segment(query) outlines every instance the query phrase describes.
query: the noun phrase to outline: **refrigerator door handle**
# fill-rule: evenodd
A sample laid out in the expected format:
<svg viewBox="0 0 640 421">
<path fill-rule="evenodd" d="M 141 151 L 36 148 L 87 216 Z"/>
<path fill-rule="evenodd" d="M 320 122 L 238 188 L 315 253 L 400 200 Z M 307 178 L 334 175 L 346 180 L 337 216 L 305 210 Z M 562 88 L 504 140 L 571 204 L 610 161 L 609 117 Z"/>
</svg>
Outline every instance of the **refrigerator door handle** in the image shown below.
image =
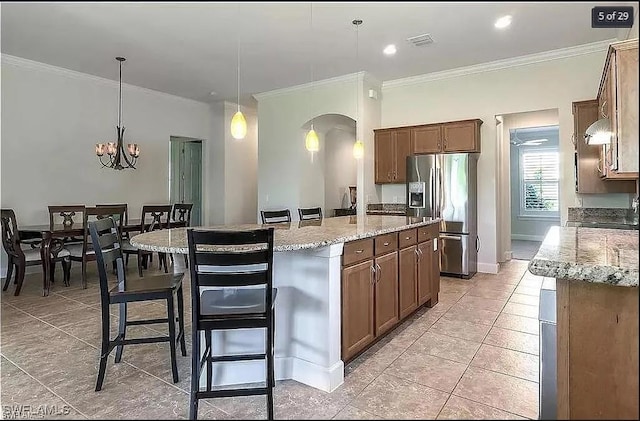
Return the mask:
<svg viewBox="0 0 640 421">
<path fill-rule="evenodd" d="M 481 244 L 480 240 L 478 236 L 476 236 L 476 252 L 480 252 L 479 251 Z"/>
<path fill-rule="evenodd" d="M 436 212 L 435 214 L 436 210 L 435 197 L 436 199 L 435 190 L 435 168 L 431 166 L 430 171 L 429 181 L 430 183 L 430 195 L 429 200 L 430 214 L 432 218 L 433 218 L 437 217 Z"/>
</svg>

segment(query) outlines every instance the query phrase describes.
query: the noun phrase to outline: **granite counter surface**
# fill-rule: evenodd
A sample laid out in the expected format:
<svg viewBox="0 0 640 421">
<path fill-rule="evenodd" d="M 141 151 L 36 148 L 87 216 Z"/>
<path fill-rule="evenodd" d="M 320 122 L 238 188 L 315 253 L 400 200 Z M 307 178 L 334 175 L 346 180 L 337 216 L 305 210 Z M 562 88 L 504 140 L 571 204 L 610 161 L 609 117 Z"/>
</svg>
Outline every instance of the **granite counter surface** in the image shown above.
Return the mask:
<svg viewBox="0 0 640 421">
<path fill-rule="evenodd" d="M 300 250 L 317 248 L 403 230 L 438 223 L 439 218 L 417 218 L 402 216 L 380 216 L 368 215 L 363 217 L 355 216 L 348 216 L 287 223 L 264 225 L 252 224 L 200 227 L 201 229 L 236 230 L 248 230 L 266 227 L 274 227 L 274 251 L 278 252 Z M 187 254 L 188 250 L 186 234 L 186 228 L 176 228 L 168 230 L 162 230 L 136 235 L 130 241 L 132 245 L 141 249 L 156 252 Z"/>
<path fill-rule="evenodd" d="M 555 226 L 550 228 L 537 254 L 529 263 L 529 271 L 536 275 L 557 278 L 564 278 L 596 283 L 602 283 L 627 287 L 637 287 L 639 276 L 638 264 L 639 240 L 639 232 L 635 230 L 623 230 L 577 227 L 559 227 Z"/>
</svg>

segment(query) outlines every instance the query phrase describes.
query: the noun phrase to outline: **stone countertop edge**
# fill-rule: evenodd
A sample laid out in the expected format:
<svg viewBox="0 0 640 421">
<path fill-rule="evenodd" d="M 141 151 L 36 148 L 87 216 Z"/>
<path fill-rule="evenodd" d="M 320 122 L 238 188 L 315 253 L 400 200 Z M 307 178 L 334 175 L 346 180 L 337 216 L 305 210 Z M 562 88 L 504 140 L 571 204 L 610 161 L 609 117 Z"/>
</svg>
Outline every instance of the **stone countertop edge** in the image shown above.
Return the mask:
<svg viewBox="0 0 640 421">
<path fill-rule="evenodd" d="M 638 287 L 639 281 L 639 274 L 638 270 L 625 269 L 613 266 L 594 265 L 555 261 L 551 260 L 533 258 L 528 265 L 528 270 L 535 275 L 559 279 L 567 279 L 595 283 L 600 283 L 623 287 Z"/>
<path fill-rule="evenodd" d="M 373 237 L 394 232 L 402 231 L 408 229 L 437 224 L 441 221 L 438 217 L 431 220 L 412 223 L 405 225 L 378 229 L 350 236 L 336 238 L 320 242 L 308 243 L 302 243 L 286 245 L 274 246 L 274 252 L 281 252 L 302 250 L 306 250 L 324 247 L 331 245 Z M 188 248 L 180 247 L 182 248 L 175 247 L 153 246 L 142 245 L 136 242 L 134 237 L 130 239 L 130 244 L 143 250 L 155 252 L 188 254 Z"/>
</svg>

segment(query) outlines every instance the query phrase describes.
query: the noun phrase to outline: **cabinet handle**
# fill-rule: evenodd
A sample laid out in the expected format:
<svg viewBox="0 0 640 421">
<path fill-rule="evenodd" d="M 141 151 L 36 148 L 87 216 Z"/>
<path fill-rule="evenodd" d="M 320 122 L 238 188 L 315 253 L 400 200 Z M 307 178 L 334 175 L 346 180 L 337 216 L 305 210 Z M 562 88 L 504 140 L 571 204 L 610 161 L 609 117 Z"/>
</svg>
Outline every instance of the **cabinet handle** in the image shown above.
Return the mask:
<svg viewBox="0 0 640 421">
<path fill-rule="evenodd" d="M 370 268 L 371 272 L 371 278 L 370 282 L 372 286 L 375 282 L 375 276 L 376 270 L 373 264 L 372 264 Z"/>
<path fill-rule="evenodd" d="M 423 255 L 423 251 L 422 250 L 418 248 L 417 250 L 422 258 Z"/>
<path fill-rule="evenodd" d="M 601 166 L 602 160 L 603 159 L 599 158 L 597 164 L 597 170 L 599 174 L 602 174 L 603 172 Z"/>
<path fill-rule="evenodd" d="M 363 253 L 364 250 L 362 249 L 357 250 L 355 252 L 356 254 L 360 254 Z"/>
<path fill-rule="evenodd" d="M 406 238 L 405 236 L 405 240 L 410 240 L 411 238 L 411 236 L 407 236 Z"/>
<path fill-rule="evenodd" d="M 420 259 L 420 255 L 419 250 L 417 247 L 415 250 L 415 253 L 418 259 Z"/>
<path fill-rule="evenodd" d="M 380 265 L 376 263 L 376 283 L 379 282 L 381 275 L 381 269 Z"/>
<path fill-rule="evenodd" d="M 388 242 L 384 242 L 383 246 L 384 245 L 385 246 L 389 246 L 390 243 Z"/>
</svg>

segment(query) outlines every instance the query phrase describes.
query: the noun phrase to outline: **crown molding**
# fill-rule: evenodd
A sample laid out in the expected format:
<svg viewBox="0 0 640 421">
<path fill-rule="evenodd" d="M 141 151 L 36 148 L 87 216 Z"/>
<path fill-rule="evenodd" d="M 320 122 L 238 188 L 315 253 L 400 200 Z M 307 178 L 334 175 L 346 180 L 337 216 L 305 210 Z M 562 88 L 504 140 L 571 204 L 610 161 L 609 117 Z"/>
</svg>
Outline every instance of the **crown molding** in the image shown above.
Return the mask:
<svg viewBox="0 0 640 421">
<path fill-rule="evenodd" d="M 279 89 L 256 94 L 252 96 L 258 101 L 265 99 L 279 96 L 295 92 L 307 90 L 328 85 L 335 83 L 359 80 L 363 80 L 367 72 L 361 71 L 362 72 L 353 73 L 326 79 L 316 81 Z"/>
<path fill-rule="evenodd" d="M 598 52 L 607 51 L 611 43 L 616 41 L 616 39 L 611 39 L 603 41 L 548 51 L 522 56 L 500 60 L 463 67 L 405 78 L 386 81 L 382 83 L 382 89 L 412 85 L 427 82 L 486 72 L 488 72 L 538 63 Z"/>
<path fill-rule="evenodd" d="M 7 64 L 33 70 L 40 70 L 65 76 L 73 79 L 93 81 L 101 84 L 117 88 L 119 85 L 119 81 L 109 79 L 56 66 L 3 53 L 0 58 L 3 65 Z M 130 84 L 122 82 L 123 89 L 131 91 L 136 91 L 155 95 L 200 105 L 209 105 L 209 103 L 196 100 Z"/>
</svg>

